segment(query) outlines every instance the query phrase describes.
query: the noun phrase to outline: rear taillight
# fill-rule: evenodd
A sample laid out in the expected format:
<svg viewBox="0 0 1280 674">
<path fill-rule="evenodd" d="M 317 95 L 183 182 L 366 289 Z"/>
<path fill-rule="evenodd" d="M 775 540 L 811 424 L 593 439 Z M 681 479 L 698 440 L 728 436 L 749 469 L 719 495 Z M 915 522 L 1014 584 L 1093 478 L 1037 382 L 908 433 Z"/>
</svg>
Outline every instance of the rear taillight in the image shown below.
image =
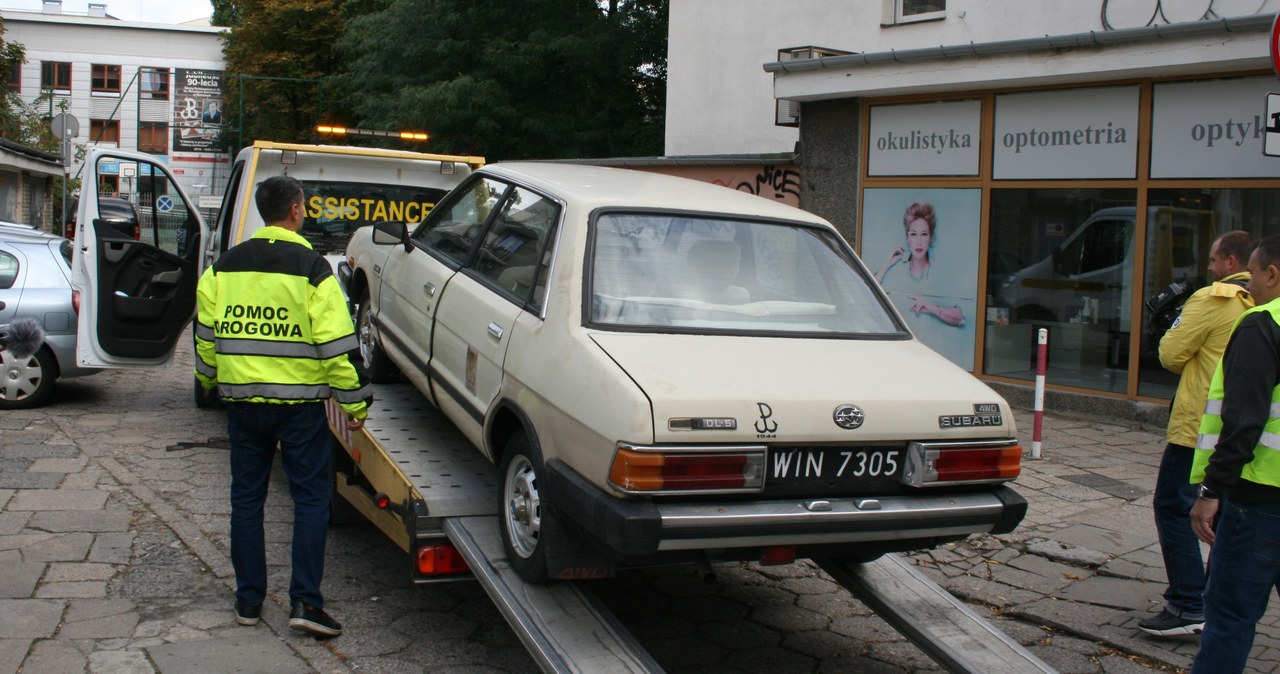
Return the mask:
<svg viewBox="0 0 1280 674">
<path fill-rule="evenodd" d="M 72 303 L 73 309 L 78 316 L 80 309 L 80 291 L 73 289 L 72 294 Z"/>
<path fill-rule="evenodd" d="M 645 448 L 623 445 L 617 450 L 610 472 L 610 481 L 616 488 L 629 493 L 664 493 L 757 492 L 762 489 L 765 448 L 760 446 L 715 448 L 697 447 L 665 447 Z"/>
<path fill-rule="evenodd" d="M 468 572 L 469 568 L 462 556 L 452 544 L 445 539 L 418 547 L 414 556 L 417 572 L 424 576 L 436 576 L 457 574 Z"/>
<path fill-rule="evenodd" d="M 987 442 L 924 443 L 914 442 L 908 445 L 907 464 L 903 477 L 904 483 L 919 487 L 946 484 L 996 483 L 1013 480 L 1019 475 L 1022 448 L 1015 440 L 1004 440 Z"/>
</svg>

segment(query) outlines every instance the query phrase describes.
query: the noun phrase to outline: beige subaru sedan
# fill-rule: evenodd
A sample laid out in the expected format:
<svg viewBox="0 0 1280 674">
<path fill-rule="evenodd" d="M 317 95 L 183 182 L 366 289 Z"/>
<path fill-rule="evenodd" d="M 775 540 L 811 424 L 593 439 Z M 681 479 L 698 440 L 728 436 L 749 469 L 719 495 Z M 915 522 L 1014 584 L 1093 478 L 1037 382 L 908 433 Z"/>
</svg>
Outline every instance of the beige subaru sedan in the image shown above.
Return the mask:
<svg viewBox="0 0 1280 674">
<path fill-rule="evenodd" d="M 1009 533 L 1024 517 L 1027 502 L 1006 485 L 1019 474 L 1021 453 L 1007 403 L 991 389 L 917 341 L 849 246 L 828 222 L 807 212 L 720 186 L 644 172 L 554 163 L 487 165 L 456 188 L 417 226 L 383 222 L 355 233 L 347 252 L 363 358 L 376 382 L 401 377 L 411 382 L 499 467 L 499 526 L 509 562 L 526 580 L 609 575 L 624 565 L 741 559 L 783 564 L 804 556 L 870 560 L 886 552 L 927 548 L 982 532 Z"/>
</svg>

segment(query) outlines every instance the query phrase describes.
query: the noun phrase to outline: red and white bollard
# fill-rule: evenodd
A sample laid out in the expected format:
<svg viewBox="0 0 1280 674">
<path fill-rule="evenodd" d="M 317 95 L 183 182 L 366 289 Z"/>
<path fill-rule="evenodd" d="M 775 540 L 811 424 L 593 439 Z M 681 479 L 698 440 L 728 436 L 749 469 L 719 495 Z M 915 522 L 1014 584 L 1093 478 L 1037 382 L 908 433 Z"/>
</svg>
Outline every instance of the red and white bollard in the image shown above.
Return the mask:
<svg viewBox="0 0 1280 674">
<path fill-rule="evenodd" d="M 1044 389 L 1047 364 L 1047 354 L 1048 332 L 1047 328 L 1040 328 L 1037 335 L 1037 364 L 1034 401 L 1034 420 L 1032 442 L 1032 459 L 1039 459 L 1041 455 L 1041 446 L 1043 423 Z"/>
</svg>

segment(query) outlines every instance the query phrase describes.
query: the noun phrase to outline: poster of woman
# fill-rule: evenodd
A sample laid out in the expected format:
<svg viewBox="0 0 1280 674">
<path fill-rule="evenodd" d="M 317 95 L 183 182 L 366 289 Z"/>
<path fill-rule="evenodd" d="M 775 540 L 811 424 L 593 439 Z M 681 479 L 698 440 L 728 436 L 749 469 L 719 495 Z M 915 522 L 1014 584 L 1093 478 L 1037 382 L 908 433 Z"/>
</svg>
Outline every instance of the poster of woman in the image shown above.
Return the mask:
<svg viewBox="0 0 1280 674">
<path fill-rule="evenodd" d="M 861 257 L 888 294 L 914 334 L 926 345 L 964 369 L 973 370 L 977 320 L 976 311 L 981 202 L 981 191 L 974 189 L 920 189 L 875 188 L 865 190 L 863 195 Z"/>
</svg>

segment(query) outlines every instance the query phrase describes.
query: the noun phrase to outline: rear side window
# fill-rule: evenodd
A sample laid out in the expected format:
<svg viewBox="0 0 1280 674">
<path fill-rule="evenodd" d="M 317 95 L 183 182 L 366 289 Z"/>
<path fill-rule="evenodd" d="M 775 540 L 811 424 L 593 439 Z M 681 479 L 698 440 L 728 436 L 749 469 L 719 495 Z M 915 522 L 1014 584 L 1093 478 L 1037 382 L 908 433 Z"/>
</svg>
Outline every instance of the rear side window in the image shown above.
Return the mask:
<svg viewBox="0 0 1280 674">
<path fill-rule="evenodd" d="M 19 268 L 17 257 L 0 250 L 0 289 L 8 289 L 12 287 L 16 280 Z"/>
</svg>

